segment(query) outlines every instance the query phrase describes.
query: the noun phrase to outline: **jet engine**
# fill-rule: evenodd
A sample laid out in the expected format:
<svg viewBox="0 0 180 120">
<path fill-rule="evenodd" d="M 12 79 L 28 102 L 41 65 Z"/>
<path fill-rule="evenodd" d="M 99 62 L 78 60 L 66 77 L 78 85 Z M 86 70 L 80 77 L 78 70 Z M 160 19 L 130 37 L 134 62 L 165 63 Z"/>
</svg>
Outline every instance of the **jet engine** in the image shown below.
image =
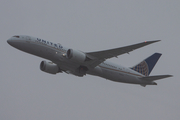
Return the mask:
<svg viewBox="0 0 180 120">
<path fill-rule="evenodd" d="M 40 64 L 40 69 L 45 72 L 52 74 L 57 74 L 55 73 L 63 72 L 59 69 L 58 65 L 55 64 L 50 62 L 42 61 Z"/>
<path fill-rule="evenodd" d="M 67 58 L 77 62 L 82 63 L 85 61 L 87 61 L 91 59 L 87 57 L 86 54 L 80 51 L 72 49 L 68 49 L 67 54 L 66 52 L 66 56 Z"/>
</svg>

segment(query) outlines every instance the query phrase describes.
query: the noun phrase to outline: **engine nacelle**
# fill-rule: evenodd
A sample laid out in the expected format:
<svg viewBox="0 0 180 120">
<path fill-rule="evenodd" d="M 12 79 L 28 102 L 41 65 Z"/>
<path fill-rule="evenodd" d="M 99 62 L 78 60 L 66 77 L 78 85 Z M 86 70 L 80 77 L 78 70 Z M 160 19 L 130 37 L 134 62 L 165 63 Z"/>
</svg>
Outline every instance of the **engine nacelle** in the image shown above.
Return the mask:
<svg viewBox="0 0 180 120">
<path fill-rule="evenodd" d="M 57 74 L 55 73 L 61 72 L 61 71 L 57 65 L 50 62 L 42 61 L 40 64 L 40 69 L 45 72 L 52 74 Z"/>
<path fill-rule="evenodd" d="M 87 58 L 86 54 L 80 51 L 72 49 L 69 49 L 66 54 L 66 56 L 67 58 L 77 62 L 82 63 L 87 60 Z"/>
</svg>

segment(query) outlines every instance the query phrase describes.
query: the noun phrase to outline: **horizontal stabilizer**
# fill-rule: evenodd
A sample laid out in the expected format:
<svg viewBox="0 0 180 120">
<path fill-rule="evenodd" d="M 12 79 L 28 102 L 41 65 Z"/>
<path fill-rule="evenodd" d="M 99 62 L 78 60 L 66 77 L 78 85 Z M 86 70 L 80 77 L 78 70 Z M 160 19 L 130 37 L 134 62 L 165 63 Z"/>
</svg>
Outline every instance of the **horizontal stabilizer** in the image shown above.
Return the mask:
<svg viewBox="0 0 180 120">
<path fill-rule="evenodd" d="M 165 78 L 170 77 L 172 77 L 172 75 L 159 75 L 157 76 L 152 76 L 142 77 L 139 79 L 143 80 L 148 81 L 153 81 Z"/>
</svg>

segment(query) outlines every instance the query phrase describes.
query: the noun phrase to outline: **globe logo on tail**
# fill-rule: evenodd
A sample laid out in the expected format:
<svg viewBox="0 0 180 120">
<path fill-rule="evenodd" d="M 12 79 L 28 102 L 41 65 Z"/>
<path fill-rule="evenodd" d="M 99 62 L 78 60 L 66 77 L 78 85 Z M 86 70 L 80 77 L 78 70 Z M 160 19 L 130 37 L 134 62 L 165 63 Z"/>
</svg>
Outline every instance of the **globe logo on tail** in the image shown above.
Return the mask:
<svg viewBox="0 0 180 120">
<path fill-rule="evenodd" d="M 134 69 L 133 70 L 138 72 L 146 76 L 150 75 L 149 74 L 149 69 L 147 63 L 144 61 L 142 62 L 136 66 L 135 66 L 132 68 L 130 69 Z"/>
</svg>

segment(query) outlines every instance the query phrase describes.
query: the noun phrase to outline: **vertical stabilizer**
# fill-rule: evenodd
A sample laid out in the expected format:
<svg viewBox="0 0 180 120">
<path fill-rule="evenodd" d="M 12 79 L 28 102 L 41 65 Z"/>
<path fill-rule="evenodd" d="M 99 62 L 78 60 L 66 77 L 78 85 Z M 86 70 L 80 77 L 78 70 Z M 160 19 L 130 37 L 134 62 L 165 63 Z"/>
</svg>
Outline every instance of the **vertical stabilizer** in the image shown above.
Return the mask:
<svg viewBox="0 0 180 120">
<path fill-rule="evenodd" d="M 131 68 L 132 69 L 146 76 L 150 76 L 149 75 L 157 62 L 162 54 L 158 53 L 154 53 L 154 54 L 147 58 L 143 61 L 141 62 L 137 65 Z"/>
</svg>

